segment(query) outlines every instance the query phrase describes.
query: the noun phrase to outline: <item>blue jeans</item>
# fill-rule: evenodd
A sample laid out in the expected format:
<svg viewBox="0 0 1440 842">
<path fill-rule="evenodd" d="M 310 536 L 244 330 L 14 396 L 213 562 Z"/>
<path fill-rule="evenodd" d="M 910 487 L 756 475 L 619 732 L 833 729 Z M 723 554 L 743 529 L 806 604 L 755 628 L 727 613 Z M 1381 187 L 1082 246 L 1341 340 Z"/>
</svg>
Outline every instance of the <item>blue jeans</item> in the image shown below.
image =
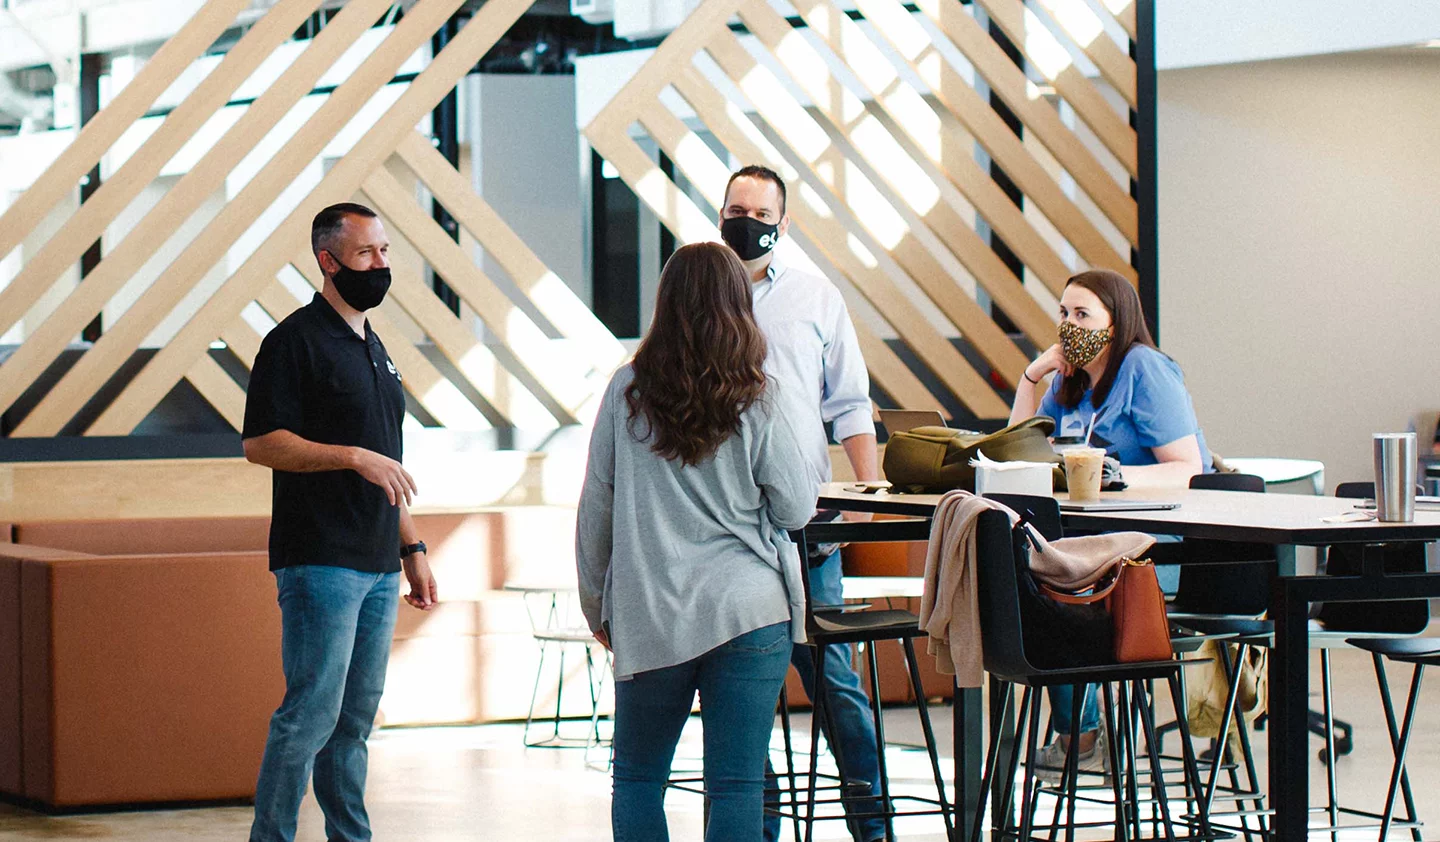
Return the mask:
<svg viewBox="0 0 1440 842">
<path fill-rule="evenodd" d="M 848 811 L 874 813 L 881 809 L 878 756 L 874 722 L 867 694 L 853 665 L 851 645 L 826 646 L 824 669 L 827 695 L 824 704 L 824 735 L 845 782 L 864 781 L 875 798 L 871 801 L 846 801 Z M 838 604 L 843 601 L 841 559 L 838 550 L 820 566 L 810 570 L 811 599 L 815 604 Z M 793 648 L 791 659 L 810 698 L 815 699 L 813 647 L 798 645 Z M 881 817 L 851 820 L 850 829 L 855 839 L 864 842 L 886 839 L 886 823 Z M 765 842 L 774 842 L 779 838 L 781 817 L 767 813 L 765 825 Z M 767 756 L 767 772 L 772 773 Z"/>
<path fill-rule="evenodd" d="M 283 702 L 272 718 L 257 785 L 251 842 L 293 842 L 300 805 L 313 772 L 315 796 L 325 816 L 326 834 L 329 842 L 365 842 L 372 837 L 363 800 L 368 758 L 366 744 L 382 694 L 397 609 L 400 573 L 372 574 L 339 567 L 308 565 L 280 569 L 275 572 L 282 618 L 282 663 L 287 686 Z"/>
<path fill-rule="evenodd" d="M 761 839 L 763 806 L 763 765 L 773 727 L 776 703 L 786 674 L 791 643 L 788 622 L 767 626 L 739 636 L 684 664 L 638 673 L 629 680 L 616 682 L 613 778 L 612 825 L 614 842 L 665 842 L 669 837 L 662 801 L 675 750 L 698 689 L 700 697 L 704 750 L 704 783 L 710 808 L 704 839 L 714 842 L 757 842 Z"/>
<path fill-rule="evenodd" d="M 1097 688 L 1093 685 L 1054 685 L 1049 688 L 1052 724 L 1057 734 L 1069 737 L 1073 723 L 1072 714 L 1073 697 L 1077 687 L 1081 687 L 1084 694 L 1081 710 L 1080 733 L 1086 733 L 1098 730 L 1100 715 Z"/>
</svg>

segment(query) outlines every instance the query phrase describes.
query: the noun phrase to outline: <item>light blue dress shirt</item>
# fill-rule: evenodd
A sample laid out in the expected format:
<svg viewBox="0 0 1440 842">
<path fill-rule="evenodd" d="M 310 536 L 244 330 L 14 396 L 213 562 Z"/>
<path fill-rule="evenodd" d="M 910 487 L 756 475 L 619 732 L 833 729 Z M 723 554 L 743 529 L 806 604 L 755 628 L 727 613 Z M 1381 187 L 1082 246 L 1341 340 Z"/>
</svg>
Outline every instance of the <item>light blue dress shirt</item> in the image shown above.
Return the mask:
<svg viewBox="0 0 1440 842">
<path fill-rule="evenodd" d="M 806 455 L 823 482 L 833 477 L 823 425 L 830 422 L 836 442 L 857 435 L 875 433 L 869 390 L 868 373 L 848 311 L 840 292 L 828 280 L 786 265 L 776 256 L 771 262 L 765 278 L 753 284 L 754 314 L 768 344 L 766 373 L 784 382 L 789 404 L 786 409 Z"/>
</svg>

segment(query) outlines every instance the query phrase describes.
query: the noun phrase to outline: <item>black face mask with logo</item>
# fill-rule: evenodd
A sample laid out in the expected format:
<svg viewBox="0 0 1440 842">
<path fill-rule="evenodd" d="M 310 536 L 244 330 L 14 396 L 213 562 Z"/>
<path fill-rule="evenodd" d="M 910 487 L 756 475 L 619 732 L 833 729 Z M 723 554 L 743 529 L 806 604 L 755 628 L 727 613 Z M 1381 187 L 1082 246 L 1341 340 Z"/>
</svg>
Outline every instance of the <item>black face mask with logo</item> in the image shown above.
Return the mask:
<svg viewBox="0 0 1440 842">
<path fill-rule="evenodd" d="M 739 216 L 723 220 L 721 227 L 721 236 L 725 243 L 730 246 L 743 261 L 750 261 L 762 257 L 774 248 L 780 237 L 777 224 L 771 224 L 746 216 Z"/>
<path fill-rule="evenodd" d="M 363 270 L 359 270 L 348 267 L 331 253 L 340 269 L 330 278 L 337 291 L 346 304 L 358 311 L 363 312 L 378 306 L 384 299 L 391 284 L 391 270 L 387 266 Z"/>
</svg>

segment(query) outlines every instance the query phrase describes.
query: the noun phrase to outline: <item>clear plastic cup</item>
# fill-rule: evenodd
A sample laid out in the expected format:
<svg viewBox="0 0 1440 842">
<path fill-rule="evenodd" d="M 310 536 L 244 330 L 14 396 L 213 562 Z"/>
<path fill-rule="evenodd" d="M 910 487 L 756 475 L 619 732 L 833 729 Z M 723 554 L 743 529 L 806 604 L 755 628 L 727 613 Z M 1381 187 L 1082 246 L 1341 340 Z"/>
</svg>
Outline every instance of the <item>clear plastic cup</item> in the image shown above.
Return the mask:
<svg viewBox="0 0 1440 842">
<path fill-rule="evenodd" d="M 1099 499 L 1105 453 L 1103 448 L 1077 447 L 1065 450 L 1063 454 L 1069 499 L 1077 502 L 1094 501 Z"/>
</svg>

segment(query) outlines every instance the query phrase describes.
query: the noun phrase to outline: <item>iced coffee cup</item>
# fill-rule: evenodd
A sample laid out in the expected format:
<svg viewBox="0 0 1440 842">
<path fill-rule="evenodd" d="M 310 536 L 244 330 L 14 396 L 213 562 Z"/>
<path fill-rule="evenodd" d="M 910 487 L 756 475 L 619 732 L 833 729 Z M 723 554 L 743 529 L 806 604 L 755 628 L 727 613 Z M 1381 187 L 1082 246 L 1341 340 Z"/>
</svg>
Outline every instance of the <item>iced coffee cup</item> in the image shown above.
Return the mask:
<svg viewBox="0 0 1440 842">
<path fill-rule="evenodd" d="M 1094 501 L 1099 499 L 1105 452 L 1103 448 L 1080 447 L 1066 450 L 1063 455 L 1064 460 L 1069 499 L 1077 502 Z"/>
</svg>

